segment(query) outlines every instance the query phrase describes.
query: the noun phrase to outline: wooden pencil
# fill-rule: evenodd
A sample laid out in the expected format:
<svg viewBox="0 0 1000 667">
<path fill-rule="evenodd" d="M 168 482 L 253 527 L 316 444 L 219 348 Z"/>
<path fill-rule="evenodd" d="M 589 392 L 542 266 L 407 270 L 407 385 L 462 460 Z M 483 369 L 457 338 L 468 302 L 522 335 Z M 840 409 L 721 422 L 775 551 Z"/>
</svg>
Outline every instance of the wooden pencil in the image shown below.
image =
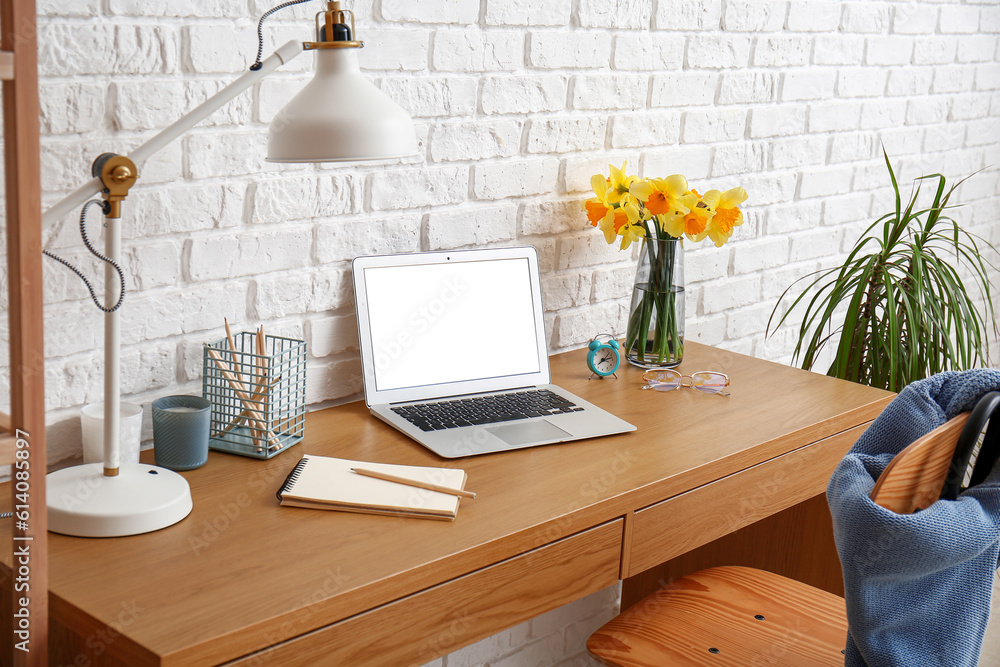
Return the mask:
<svg viewBox="0 0 1000 667">
<path fill-rule="evenodd" d="M 231 352 L 233 363 L 233 367 L 232 369 L 240 385 L 246 390 L 246 383 L 244 382 L 243 375 L 241 371 L 242 362 L 237 362 L 237 351 L 233 334 L 228 323 L 228 319 L 224 317 L 224 326 L 229 347 Z"/>
<path fill-rule="evenodd" d="M 216 364 L 224 378 L 230 385 L 242 403 L 251 421 L 255 423 L 257 430 L 264 434 L 271 443 L 280 447 L 280 443 L 272 431 L 267 427 L 265 418 L 255 409 L 254 396 L 250 396 L 239 384 L 225 361 L 217 351 L 209 346 L 205 349 Z"/>
<path fill-rule="evenodd" d="M 257 353 L 260 357 L 259 361 L 261 368 L 260 382 L 258 384 L 258 393 L 263 414 L 268 415 L 269 394 L 271 384 L 268 378 L 268 360 L 266 354 L 266 340 L 263 327 L 261 324 L 256 331 L 256 341 Z M 283 445 L 280 441 L 270 445 L 269 449 L 281 449 Z M 272 426 L 272 433 L 275 429 Z"/>
<path fill-rule="evenodd" d="M 265 415 L 268 414 L 268 406 L 271 396 L 271 382 L 268 376 L 267 337 L 264 333 L 264 326 L 262 323 L 257 329 L 257 353 L 260 357 L 261 375 L 260 379 L 259 392 L 261 401 L 261 405 Z M 272 444 L 268 449 L 281 449 L 285 444 L 279 441 Z M 271 432 L 277 434 L 278 429 L 276 424 L 271 424 Z"/>
<path fill-rule="evenodd" d="M 224 317 L 224 326 L 227 340 L 232 357 L 232 370 L 238 385 L 233 387 L 235 389 L 239 388 L 245 393 L 252 393 L 252 388 L 249 382 L 244 380 L 243 374 L 241 370 L 242 362 L 241 358 L 238 362 L 237 355 L 237 351 L 234 338 L 227 318 Z M 263 445 L 262 439 L 257 435 L 252 435 L 258 452 L 262 451 Z M 259 428 L 267 425 L 262 422 L 257 422 Z M 252 424 L 248 424 L 252 431 L 259 430 L 254 428 Z"/>
<path fill-rule="evenodd" d="M 476 498 L 476 493 L 462 489 L 456 489 L 431 483 L 398 476 L 362 468 L 351 468 L 352 472 L 365 476 L 419 488 L 472 499 Z"/>
</svg>

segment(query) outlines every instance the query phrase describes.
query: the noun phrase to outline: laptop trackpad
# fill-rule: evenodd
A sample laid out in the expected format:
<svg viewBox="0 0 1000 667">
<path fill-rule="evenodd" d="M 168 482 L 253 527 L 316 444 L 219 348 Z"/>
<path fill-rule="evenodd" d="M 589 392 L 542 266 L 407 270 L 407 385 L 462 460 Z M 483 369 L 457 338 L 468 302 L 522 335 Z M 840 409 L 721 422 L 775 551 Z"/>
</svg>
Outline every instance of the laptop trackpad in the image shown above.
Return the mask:
<svg viewBox="0 0 1000 667">
<path fill-rule="evenodd" d="M 543 419 L 529 422 L 518 423 L 485 429 L 490 433 L 500 438 L 510 445 L 522 445 L 569 438 L 570 434 Z"/>
</svg>

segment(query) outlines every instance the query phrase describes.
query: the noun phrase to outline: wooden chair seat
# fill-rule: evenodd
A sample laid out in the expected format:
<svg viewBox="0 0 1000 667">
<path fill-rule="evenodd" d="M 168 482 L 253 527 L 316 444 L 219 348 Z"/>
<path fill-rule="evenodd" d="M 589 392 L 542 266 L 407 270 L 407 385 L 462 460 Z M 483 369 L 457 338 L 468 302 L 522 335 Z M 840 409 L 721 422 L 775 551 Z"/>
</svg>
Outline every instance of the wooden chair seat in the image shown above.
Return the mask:
<svg viewBox="0 0 1000 667">
<path fill-rule="evenodd" d="M 758 569 L 736 566 L 725 566 L 703 570 L 676 580 L 647 597 L 606 624 L 590 637 L 587 646 L 592 654 L 606 664 L 624 667 L 662 667 L 670 665 L 704 665 L 746 667 L 752 665 L 800 667 L 843 665 L 847 626 L 845 601 L 841 597 L 788 578 Z"/>
</svg>

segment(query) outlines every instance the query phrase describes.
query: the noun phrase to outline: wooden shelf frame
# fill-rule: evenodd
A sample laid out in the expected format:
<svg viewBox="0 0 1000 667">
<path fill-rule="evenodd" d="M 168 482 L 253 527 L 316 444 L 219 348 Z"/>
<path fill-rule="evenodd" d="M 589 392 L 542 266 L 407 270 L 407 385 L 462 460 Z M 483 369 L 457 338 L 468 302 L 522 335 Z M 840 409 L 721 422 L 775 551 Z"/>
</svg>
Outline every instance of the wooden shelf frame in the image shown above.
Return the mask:
<svg viewBox="0 0 1000 667">
<path fill-rule="evenodd" d="M 11 548 L 15 563 L 22 563 L 23 549 L 29 548 L 27 590 L 20 590 L 6 602 L 29 611 L 30 637 L 27 651 L 15 649 L 13 609 L 3 615 L 11 625 L 2 634 L 12 638 L 3 648 L 14 653 L 9 665 L 34 667 L 48 664 L 48 611 L 47 532 L 45 482 L 47 470 L 44 393 L 44 364 L 40 160 L 40 128 L 38 86 L 37 23 L 35 0 L 0 0 L 0 76 L 2 80 L 9 309 L 11 412 L 6 434 L 0 440 L 0 456 L 9 463 L 19 451 L 27 451 L 27 457 L 18 461 L 28 463 L 27 521 L 18 518 L 14 523 Z M 15 484 L 10 485 L 15 507 L 24 504 Z"/>
</svg>

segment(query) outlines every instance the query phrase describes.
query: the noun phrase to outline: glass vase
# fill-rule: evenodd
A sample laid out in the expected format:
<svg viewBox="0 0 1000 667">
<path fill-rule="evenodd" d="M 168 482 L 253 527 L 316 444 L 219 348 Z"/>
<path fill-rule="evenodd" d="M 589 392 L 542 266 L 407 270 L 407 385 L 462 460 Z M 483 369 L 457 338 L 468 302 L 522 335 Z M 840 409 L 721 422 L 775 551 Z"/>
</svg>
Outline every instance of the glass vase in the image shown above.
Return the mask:
<svg viewBox="0 0 1000 667">
<path fill-rule="evenodd" d="M 634 284 L 626 335 L 626 358 L 631 364 L 644 368 L 659 368 L 672 367 L 681 363 L 683 356 L 685 298 L 683 271 L 683 247 L 679 238 L 645 238 L 642 244 Z"/>
</svg>

